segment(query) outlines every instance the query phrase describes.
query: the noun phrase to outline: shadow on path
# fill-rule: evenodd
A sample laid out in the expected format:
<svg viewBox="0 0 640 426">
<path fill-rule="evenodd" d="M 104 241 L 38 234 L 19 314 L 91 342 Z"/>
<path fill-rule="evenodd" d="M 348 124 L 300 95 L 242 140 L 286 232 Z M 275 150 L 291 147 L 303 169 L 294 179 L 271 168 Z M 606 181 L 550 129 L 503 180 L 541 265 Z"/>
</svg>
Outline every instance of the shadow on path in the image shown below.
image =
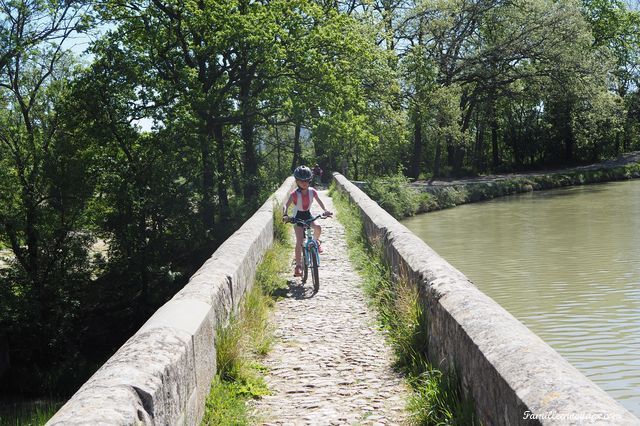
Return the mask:
<svg viewBox="0 0 640 426">
<path fill-rule="evenodd" d="M 287 288 L 282 288 L 277 290 L 272 294 L 276 298 L 288 298 L 298 300 L 310 299 L 314 297 L 316 293 L 313 290 L 312 286 L 308 282 L 304 284 L 297 280 L 293 279 L 287 279 Z"/>
</svg>

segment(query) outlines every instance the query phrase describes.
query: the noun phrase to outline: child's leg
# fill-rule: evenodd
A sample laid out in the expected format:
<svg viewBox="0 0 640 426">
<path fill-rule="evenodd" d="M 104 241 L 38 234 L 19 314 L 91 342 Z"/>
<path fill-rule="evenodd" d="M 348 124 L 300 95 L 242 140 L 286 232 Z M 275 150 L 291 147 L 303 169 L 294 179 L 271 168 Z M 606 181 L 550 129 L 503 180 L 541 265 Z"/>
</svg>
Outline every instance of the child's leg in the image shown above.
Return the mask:
<svg viewBox="0 0 640 426">
<path fill-rule="evenodd" d="M 302 260 L 301 262 L 302 254 L 303 232 L 303 228 L 297 225 L 294 227 L 295 229 L 296 242 L 295 247 L 295 258 L 296 266 L 302 266 Z"/>
<path fill-rule="evenodd" d="M 315 223 L 312 223 L 311 225 L 314 231 L 314 237 L 317 241 L 318 240 L 320 239 L 321 231 L 321 226 Z"/>
</svg>

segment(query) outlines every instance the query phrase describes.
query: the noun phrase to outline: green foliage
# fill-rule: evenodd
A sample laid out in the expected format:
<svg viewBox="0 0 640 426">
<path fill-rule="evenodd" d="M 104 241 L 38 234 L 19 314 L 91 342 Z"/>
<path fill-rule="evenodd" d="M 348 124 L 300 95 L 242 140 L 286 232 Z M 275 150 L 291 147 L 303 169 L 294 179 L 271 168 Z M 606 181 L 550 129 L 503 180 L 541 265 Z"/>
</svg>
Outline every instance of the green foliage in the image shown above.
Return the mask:
<svg viewBox="0 0 640 426">
<path fill-rule="evenodd" d="M 582 0 L 582 6 L 583 14 L 591 26 L 594 46 L 606 49 L 612 53 L 616 63 L 613 72 L 616 77 L 615 84 L 618 93 L 625 94 L 638 79 L 637 65 L 640 51 L 640 11 L 631 9 L 626 2 L 619 0 Z"/>
<path fill-rule="evenodd" d="M 30 402 L 4 403 L 0 404 L 0 426 L 35 426 L 44 425 L 59 409 L 63 404 L 63 402 L 43 400 L 39 400 Z"/>
<path fill-rule="evenodd" d="M 261 368 L 253 361 L 253 357 L 267 353 L 271 343 L 271 332 L 268 328 L 268 311 L 272 303 L 272 299 L 264 295 L 259 286 L 255 285 L 251 291 L 246 295 L 238 315 L 231 318 L 229 324 L 224 327 L 219 327 L 216 333 L 216 349 L 217 373 L 212 384 L 210 394 L 207 399 L 203 424 L 248 424 L 249 419 L 245 404 L 246 399 L 261 397 L 270 393 L 261 375 Z"/>
<path fill-rule="evenodd" d="M 55 393 L 59 384 L 76 386 L 86 362 L 77 359 L 81 345 L 77 322 L 81 316 L 86 289 L 93 267 L 88 251 L 95 237 L 88 231 L 90 220 L 85 210 L 93 194 L 95 178 L 92 172 L 94 161 L 93 152 L 82 132 L 69 123 L 72 99 L 69 79 L 76 65 L 71 55 L 57 48 L 74 30 L 82 27 L 82 5 L 52 1 L 46 5 L 41 2 L 8 2 L 0 13 L 0 41 L 10 41 L 0 51 L 0 180 L 0 242 L 11 249 L 8 264 L 0 267 L 0 329 L 12 362 L 11 369 L 0 381 L 0 388 L 26 393 Z M 70 13 L 69 19 L 55 20 L 45 19 L 48 13 Z"/>
<path fill-rule="evenodd" d="M 253 424 L 248 415 L 245 404 L 245 400 L 246 392 L 242 390 L 245 385 L 234 382 L 230 383 L 222 381 L 217 375 L 212 383 L 210 393 L 205 405 L 205 412 L 201 424 L 204 425 L 227 425 L 232 426 L 249 425 Z"/>
<path fill-rule="evenodd" d="M 274 203 L 273 210 L 274 236 L 275 242 L 282 244 L 288 244 L 290 237 L 290 232 L 287 223 L 283 222 L 281 213 L 284 207 L 279 203 Z"/>
<path fill-rule="evenodd" d="M 417 425 L 445 425 L 476 426 L 480 424 L 473 411 L 473 404 L 464 400 L 459 379 L 454 370 L 444 373 L 428 365 L 423 365 L 421 373 L 413 378 L 411 385 L 415 392 L 408 404 L 409 410 L 412 414 L 410 422 Z"/>
<path fill-rule="evenodd" d="M 401 68 L 409 103 L 409 117 L 413 130 L 413 157 L 409 158 L 411 176 L 418 177 L 421 173 L 442 175 L 446 172 L 458 176 L 466 170 L 483 171 L 573 161 L 595 161 L 617 155 L 622 150 L 630 149 L 637 131 L 636 120 L 625 108 L 637 93 L 640 14 L 620 0 L 586 1 L 580 2 L 537 0 L 528 1 L 476 3 L 460 2 L 419 1 L 403 18 L 402 34 L 410 33 L 413 41 L 402 54 Z"/>
<path fill-rule="evenodd" d="M 416 212 L 425 212 L 454 207 L 458 205 L 492 199 L 498 197 L 536 190 L 542 190 L 574 185 L 579 185 L 603 182 L 614 180 L 630 179 L 640 177 L 640 164 L 633 163 L 622 166 L 610 168 L 607 167 L 581 170 L 569 170 L 565 172 L 536 175 L 525 177 L 502 178 L 494 181 L 445 186 L 424 187 L 423 199 Z M 398 219 L 404 216 L 396 210 L 389 210 Z M 368 194 L 373 198 L 378 195 L 368 189 Z"/>
<path fill-rule="evenodd" d="M 345 227 L 350 256 L 364 281 L 364 288 L 372 304 L 378 312 L 378 317 L 394 350 L 396 367 L 404 373 L 413 392 L 408 405 L 411 424 L 428 425 L 452 424 L 457 425 L 474 425 L 479 424 L 475 416 L 472 403 L 464 398 L 460 383 L 454 371 L 443 373 L 432 366 L 426 358 L 426 349 L 428 342 L 427 318 L 422 308 L 416 287 L 402 278 L 394 281 L 388 268 L 385 266 L 381 247 L 370 245 L 364 233 L 364 227 L 355 207 L 351 205 L 345 196 L 333 187 L 332 196 L 338 211 L 338 217 Z"/>
<path fill-rule="evenodd" d="M 401 217 L 410 216 L 416 213 L 420 205 L 420 194 L 408 184 L 410 182 L 400 173 L 393 176 L 372 179 L 366 189 L 369 196 L 377 202 L 382 207 L 395 217 Z"/>
<path fill-rule="evenodd" d="M 0 224 L 0 250 L 9 250 L 9 263 L 0 269 L 0 329 L 9 343 L 12 367 L 0 386 L 27 393 L 70 392 L 155 310 L 175 293 L 210 254 L 263 202 L 290 172 L 291 164 L 319 162 L 327 173 L 337 169 L 353 179 L 371 179 L 371 195 L 398 217 L 525 190 L 637 176 L 637 170 L 591 172 L 564 178 L 559 176 L 414 194 L 399 173 L 381 180 L 403 167 L 414 177 L 472 173 L 609 158 L 640 147 L 639 13 L 620 0 L 478 2 L 421 0 L 401 7 L 393 2 L 324 3 L 308 0 L 253 2 L 245 0 L 163 2 L 28 2 L 22 0 L 7 2 L 0 13 Z M 70 36 L 90 30 L 96 17 L 107 23 L 104 33 L 91 45 L 92 61 L 82 68 L 60 45 Z M 107 248 L 99 254 L 94 247 L 98 241 Z M 277 294 L 277 283 L 270 283 L 268 292 Z M 279 239 L 285 228 L 276 226 Z"/>
</svg>

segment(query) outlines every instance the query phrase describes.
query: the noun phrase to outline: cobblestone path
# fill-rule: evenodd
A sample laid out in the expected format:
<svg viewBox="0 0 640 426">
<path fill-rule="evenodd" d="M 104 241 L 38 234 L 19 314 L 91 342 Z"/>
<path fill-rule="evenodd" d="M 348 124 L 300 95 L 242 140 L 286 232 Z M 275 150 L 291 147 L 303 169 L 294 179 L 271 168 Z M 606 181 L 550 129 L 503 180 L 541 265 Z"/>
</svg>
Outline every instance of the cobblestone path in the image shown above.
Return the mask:
<svg viewBox="0 0 640 426">
<path fill-rule="evenodd" d="M 360 284 L 361 279 L 349 262 L 343 225 L 335 218 L 319 221 L 323 229 L 322 237 L 324 253 L 321 260 L 319 293 L 313 295 L 311 279 L 303 286 L 298 278 L 294 280 L 291 272 L 287 297 L 277 303 L 272 320 L 277 327 L 275 344 L 264 362 L 269 370 L 266 379 L 272 394 L 252 403 L 252 408 L 262 425 L 352 425 L 382 425 L 401 424 L 405 418 L 404 408 L 408 392 L 401 377 L 391 369 L 392 354 L 376 324 L 375 315 L 367 305 Z M 319 191 L 326 208 L 335 212 L 334 206 L 326 191 Z M 320 213 L 319 207 L 314 203 L 314 214 Z"/>
</svg>

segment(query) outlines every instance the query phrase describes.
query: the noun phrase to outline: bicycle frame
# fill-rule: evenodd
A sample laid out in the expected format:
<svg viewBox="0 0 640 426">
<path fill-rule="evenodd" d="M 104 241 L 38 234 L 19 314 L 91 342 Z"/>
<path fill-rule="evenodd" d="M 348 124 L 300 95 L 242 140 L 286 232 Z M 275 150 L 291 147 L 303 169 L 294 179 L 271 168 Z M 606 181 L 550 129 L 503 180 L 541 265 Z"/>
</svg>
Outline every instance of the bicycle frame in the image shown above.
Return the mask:
<svg viewBox="0 0 640 426">
<path fill-rule="evenodd" d="M 319 244 L 318 243 L 314 236 L 314 232 L 310 224 L 317 219 L 322 218 L 327 218 L 323 215 L 319 215 L 306 220 L 302 220 L 293 218 L 289 219 L 292 224 L 302 224 L 304 235 L 304 240 L 302 245 L 303 255 L 303 272 L 302 283 L 306 283 L 309 268 L 311 268 L 312 277 L 314 289 L 314 293 L 319 290 L 319 274 L 318 269 L 320 265 L 320 257 L 318 249 Z"/>
<path fill-rule="evenodd" d="M 317 241 L 314 237 L 313 230 L 309 224 L 304 227 L 304 236 L 303 251 L 304 261 L 307 266 L 312 265 L 312 261 L 311 256 L 316 256 L 316 265 L 320 267 L 320 258 L 319 253 L 317 249 L 318 245 Z"/>
</svg>

